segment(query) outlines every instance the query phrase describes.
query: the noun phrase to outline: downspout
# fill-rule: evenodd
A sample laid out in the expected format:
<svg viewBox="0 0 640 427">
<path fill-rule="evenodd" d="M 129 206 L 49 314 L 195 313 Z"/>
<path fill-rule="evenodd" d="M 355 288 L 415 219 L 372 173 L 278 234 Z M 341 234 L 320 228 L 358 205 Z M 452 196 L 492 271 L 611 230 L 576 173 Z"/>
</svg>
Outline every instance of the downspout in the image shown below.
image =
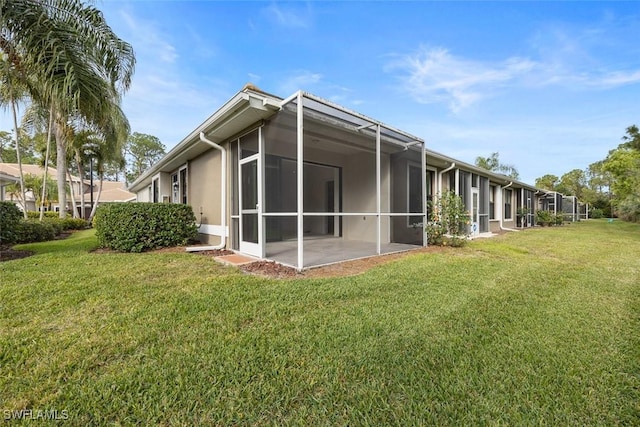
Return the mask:
<svg viewBox="0 0 640 427">
<path fill-rule="evenodd" d="M 504 231 L 511 231 L 516 232 L 520 231 L 520 230 L 509 228 L 503 226 L 504 212 L 502 212 L 502 216 L 501 214 L 499 225 L 500 223 L 500 229 Z M 506 185 L 507 186 L 502 187 L 501 191 L 512 186 L 513 184 L 513 180 Z M 501 196 L 501 202 L 504 206 L 504 204 Z"/>
<path fill-rule="evenodd" d="M 441 196 L 442 192 L 442 177 L 444 173 L 448 172 L 454 168 L 455 168 L 455 162 L 452 162 L 450 166 L 447 168 L 439 172 L 438 177 L 438 185 L 439 193 Z"/>
<path fill-rule="evenodd" d="M 220 204 L 221 208 L 221 223 L 220 225 L 222 229 L 221 240 L 220 244 L 212 246 L 193 246 L 185 248 L 187 252 L 191 252 L 211 250 L 218 250 L 226 248 L 226 198 L 227 184 L 226 163 L 227 165 L 226 156 L 227 153 L 225 148 L 206 138 L 204 132 L 200 132 L 200 140 L 221 152 L 221 200 Z"/>
</svg>

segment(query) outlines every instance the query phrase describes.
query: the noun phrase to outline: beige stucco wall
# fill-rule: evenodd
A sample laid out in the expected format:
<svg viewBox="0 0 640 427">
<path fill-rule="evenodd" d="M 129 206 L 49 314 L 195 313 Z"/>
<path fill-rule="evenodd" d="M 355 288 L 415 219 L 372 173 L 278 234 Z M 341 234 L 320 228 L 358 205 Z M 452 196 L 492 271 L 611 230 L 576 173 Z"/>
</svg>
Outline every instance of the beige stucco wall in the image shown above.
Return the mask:
<svg viewBox="0 0 640 427">
<path fill-rule="evenodd" d="M 363 152 L 345 158 L 345 166 L 343 170 L 343 212 L 376 212 L 376 167 L 375 154 Z M 346 216 L 343 220 L 343 238 L 348 239 L 375 242 L 377 237 L 377 225 L 375 216 Z M 390 164 L 388 155 L 381 155 L 381 212 L 388 212 L 390 199 Z M 389 243 L 389 217 L 383 217 L 381 223 L 381 243 Z"/>
<path fill-rule="evenodd" d="M 220 200 L 221 194 L 221 154 L 218 150 L 212 149 L 189 161 L 187 171 L 187 194 L 188 202 L 192 207 L 198 224 L 202 224 L 204 227 L 211 226 L 219 226 L 221 222 Z M 220 243 L 222 237 L 215 235 L 210 235 L 201 234 L 201 241 L 206 244 L 215 245 Z M 227 217 L 227 222 L 231 219 Z"/>
</svg>

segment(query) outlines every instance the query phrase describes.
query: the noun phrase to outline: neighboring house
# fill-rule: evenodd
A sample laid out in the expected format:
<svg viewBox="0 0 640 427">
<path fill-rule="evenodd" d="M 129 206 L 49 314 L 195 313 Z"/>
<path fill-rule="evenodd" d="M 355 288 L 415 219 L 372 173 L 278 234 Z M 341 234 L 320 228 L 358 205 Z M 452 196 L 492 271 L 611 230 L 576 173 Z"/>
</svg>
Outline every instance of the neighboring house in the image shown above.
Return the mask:
<svg viewBox="0 0 640 427">
<path fill-rule="evenodd" d="M 6 189 L 10 185 L 19 182 L 19 169 L 18 164 L 10 163 L 0 163 L 0 195 L 3 200 L 7 200 L 14 201 L 19 208 L 23 208 L 19 195 L 11 193 Z M 79 214 L 82 214 L 82 195 L 84 192 L 84 217 L 87 218 L 91 210 L 91 184 L 89 180 L 81 180 L 78 176 L 71 175 L 71 179 L 67 175 L 67 183 L 72 190 L 76 208 Z M 135 200 L 136 195 L 126 190 L 126 185 L 122 182 L 117 182 L 103 181 L 103 189 L 97 204 L 113 202 L 123 202 Z M 23 176 L 31 175 L 42 177 L 43 173 L 43 169 L 40 165 L 22 164 Z M 30 211 L 35 211 L 40 209 L 36 204 L 36 197 L 31 191 L 27 191 L 26 198 L 26 208 Z M 49 166 L 47 175 L 51 179 L 55 181 L 57 177 L 57 169 Z M 93 197 L 96 200 L 99 185 L 99 181 L 94 180 Z M 60 207 L 55 200 L 47 209 L 54 211 L 59 211 Z M 71 195 L 68 195 L 68 203 L 67 210 L 71 210 L 73 206 Z"/>
<path fill-rule="evenodd" d="M 471 214 L 472 225 L 470 231 L 472 235 L 535 226 L 535 214 L 538 204 L 538 197 L 540 190 L 533 186 L 513 179 L 505 175 L 493 172 L 452 158 L 430 150 L 426 150 L 427 158 L 427 191 L 429 195 L 452 191 L 461 196 L 467 209 Z"/>
<path fill-rule="evenodd" d="M 19 182 L 18 178 L 12 175 L 6 173 L 0 170 L 0 201 L 5 201 L 6 199 L 7 187 L 16 183 Z"/>
<path fill-rule="evenodd" d="M 130 185 L 129 190 L 136 193 L 138 202 L 186 203 L 192 206 L 198 222 L 201 240 L 209 249 L 226 248 L 245 254 L 277 261 L 300 269 L 332 262 L 410 249 L 426 245 L 425 226 L 427 201 L 442 191 L 453 190 L 462 197 L 473 218 L 471 233 L 476 234 L 534 225 L 539 189 L 426 149 L 423 139 L 302 91 L 283 99 L 247 85 Z M 523 207 L 528 211 L 519 217 Z"/>
</svg>

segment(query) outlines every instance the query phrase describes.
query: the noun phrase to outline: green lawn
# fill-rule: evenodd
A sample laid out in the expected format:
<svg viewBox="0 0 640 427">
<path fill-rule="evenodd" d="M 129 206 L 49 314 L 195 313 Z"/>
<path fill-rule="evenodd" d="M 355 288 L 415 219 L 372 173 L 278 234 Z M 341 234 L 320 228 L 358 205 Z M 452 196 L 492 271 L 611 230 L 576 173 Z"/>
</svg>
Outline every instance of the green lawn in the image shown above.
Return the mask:
<svg viewBox="0 0 640 427">
<path fill-rule="evenodd" d="M 320 280 L 271 280 L 252 277 L 194 254 L 89 254 L 96 243 L 91 231 L 76 233 L 68 240 L 20 246 L 38 253 L 32 257 L 0 264 L 0 417 L 19 409 L 67 411 L 67 424 L 262 425 L 640 425 L 640 225 L 595 220 L 556 228 L 539 229 L 475 241 L 464 248 L 412 255 L 354 277 Z"/>
</svg>

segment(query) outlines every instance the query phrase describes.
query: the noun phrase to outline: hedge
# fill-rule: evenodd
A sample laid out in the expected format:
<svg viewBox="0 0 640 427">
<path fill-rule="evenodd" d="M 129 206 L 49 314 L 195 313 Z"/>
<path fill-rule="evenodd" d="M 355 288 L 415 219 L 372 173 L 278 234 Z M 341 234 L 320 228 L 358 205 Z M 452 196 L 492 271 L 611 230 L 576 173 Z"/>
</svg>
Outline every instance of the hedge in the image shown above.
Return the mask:
<svg viewBox="0 0 640 427">
<path fill-rule="evenodd" d="M 54 222 L 41 222 L 34 220 L 23 220 L 18 224 L 17 231 L 18 236 L 17 243 L 27 243 L 53 240 L 60 232 L 61 228 L 56 226 Z"/>
<path fill-rule="evenodd" d="M 18 241 L 18 227 L 23 218 L 23 214 L 13 202 L 7 201 L 0 201 L 0 245 L 9 245 Z"/>
<path fill-rule="evenodd" d="M 93 221 L 99 246 L 125 252 L 140 252 L 153 249 L 182 245 L 197 237 L 197 228 L 194 214 L 190 206 L 182 204 L 167 204 L 141 203 L 113 203 L 99 206 Z"/>
</svg>

